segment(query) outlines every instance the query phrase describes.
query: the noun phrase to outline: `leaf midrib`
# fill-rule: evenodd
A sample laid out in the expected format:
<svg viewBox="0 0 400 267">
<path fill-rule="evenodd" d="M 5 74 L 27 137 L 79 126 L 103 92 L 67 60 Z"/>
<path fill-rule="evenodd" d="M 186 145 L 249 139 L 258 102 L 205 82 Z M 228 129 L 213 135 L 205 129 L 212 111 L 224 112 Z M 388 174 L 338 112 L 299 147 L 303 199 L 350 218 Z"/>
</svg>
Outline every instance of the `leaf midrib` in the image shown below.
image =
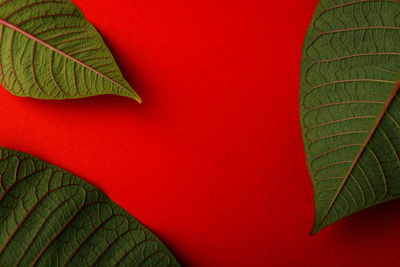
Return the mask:
<svg viewBox="0 0 400 267">
<path fill-rule="evenodd" d="M 50 45 L 29 33 L 23 30 L 17 26 L 1 18 L 0 19 L 0 25 L 2 25 L 25 36 L 30 39 L 34 41 L 63 56 L 71 60 L 85 68 L 89 70 L 106 79 L 112 83 L 123 89 L 140 103 L 142 102 L 140 98 L 128 89 L 119 83 L 93 68 L 79 60 L 54 47 Z"/>
<path fill-rule="evenodd" d="M 394 88 L 385 103 L 369 133 L 351 165 L 342 182 L 336 192 L 333 198 L 325 212 L 318 225 L 314 227 L 310 235 L 314 235 L 318 230 L 325 220 L 325 219 L 332 208 L 343 188 L 348 179 L 357 163 L 373 136 L 380 124 L 389 107 L 399 91 L 400 87 L 400 78 L 399 78 Z"/>
</svg>

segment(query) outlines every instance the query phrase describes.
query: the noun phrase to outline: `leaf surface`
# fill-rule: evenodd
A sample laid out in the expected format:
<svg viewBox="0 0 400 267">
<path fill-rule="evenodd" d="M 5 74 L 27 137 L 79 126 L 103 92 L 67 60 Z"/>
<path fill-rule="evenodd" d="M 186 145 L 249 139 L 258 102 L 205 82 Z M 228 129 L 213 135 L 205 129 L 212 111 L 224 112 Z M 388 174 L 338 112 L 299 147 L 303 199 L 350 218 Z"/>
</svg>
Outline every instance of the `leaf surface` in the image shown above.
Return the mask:
<svg viewBox="0 0 400 267">
<path fill-rule="evenodd" d="M 80 9 L 68 0 L 0 0 L 0 82 L 12 95 L 45 99 L 64 99 L 79 98 L 103 94 L 113 94 L 132 98 L 141 102 L 139 97 L 124 79 L 111 53 L 94 27 L 85 18 Z"/>
<path fill-rule="evenodd" d="M 363 209 L 399 197 L 400 191 L 400 97 L 398 93 L 400 73 L 400 1 L 344 0 L 320 0 L 306 34 L 302 51 L 299 107 L 303 141 L 309 170 L 314 190 L 315 216 L 312 234 L 344 217 Z"/>
<path fill-rule="evenodd" d="M 0 266 L 114 266 L 180 266 L 168 249 L 149 231 L 130 215 L 93 186 L 57 167 L 50 165 L 27 154 L 6 149 L 0 147 Z"/>
</svg>

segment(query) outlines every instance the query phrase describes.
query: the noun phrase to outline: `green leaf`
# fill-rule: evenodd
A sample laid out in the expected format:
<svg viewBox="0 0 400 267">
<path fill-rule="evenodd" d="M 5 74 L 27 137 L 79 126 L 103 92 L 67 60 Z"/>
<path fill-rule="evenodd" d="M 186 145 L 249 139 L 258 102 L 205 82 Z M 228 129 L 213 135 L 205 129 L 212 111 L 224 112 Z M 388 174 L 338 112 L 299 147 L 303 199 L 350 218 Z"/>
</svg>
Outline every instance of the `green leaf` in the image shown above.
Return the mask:
<svg viewBox="0 0 400 267">
<path fill-rule="evenodd" d="M 302 52 L 300 94 L 300 118 L 305 152 L 314 190 L 315 216 L 312 234 L 346 216 L 368 207 L 400 197 L 400 97 L 398 93 L 400 72 L 400 1 L 378 1 L 320 0 L 306 35 Z"/>
<path fill-rule="evenodd" d="M 12 95 L 45 99 L 72 99 L 104 94 L 113 94 L 132 98 L 141 102 L 139 97 L 124 79 L 111 53 L 94 27 L 85 18 L 81 11 L 69 0 L 0 0 L 0 82 Z"/>
<path fill-rule="evenodd" d="M 149 231 L 130 215 L 93 186 L 57 167 L 50 165 L 27 154 L 6 149 L 0 147 L 0 266 L 93 266 L 180 266 L 177 261 L 162 243 Z"/>
</svg>

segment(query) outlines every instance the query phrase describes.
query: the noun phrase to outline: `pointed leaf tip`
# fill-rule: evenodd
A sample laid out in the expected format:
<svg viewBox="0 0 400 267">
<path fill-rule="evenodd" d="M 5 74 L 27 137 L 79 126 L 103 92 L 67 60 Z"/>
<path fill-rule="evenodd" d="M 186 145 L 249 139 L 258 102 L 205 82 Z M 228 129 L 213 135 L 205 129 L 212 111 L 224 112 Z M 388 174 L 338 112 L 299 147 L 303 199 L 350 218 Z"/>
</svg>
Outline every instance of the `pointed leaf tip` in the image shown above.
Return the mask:
<svg viewBox="0 0 400 267">
<path fill-rule="evenodd" d="M 310 237 L 314 236 L 314 235 L 320 231 L 318 228 L 314 227 L 313 228 L 309 234 Z"/>
<path fill-rule="evenodd" d="M 139 95 L 134 95 L 136 96 L 135 99 L 139 104 L 142 104 L 143 102 Z"/>
</svg>

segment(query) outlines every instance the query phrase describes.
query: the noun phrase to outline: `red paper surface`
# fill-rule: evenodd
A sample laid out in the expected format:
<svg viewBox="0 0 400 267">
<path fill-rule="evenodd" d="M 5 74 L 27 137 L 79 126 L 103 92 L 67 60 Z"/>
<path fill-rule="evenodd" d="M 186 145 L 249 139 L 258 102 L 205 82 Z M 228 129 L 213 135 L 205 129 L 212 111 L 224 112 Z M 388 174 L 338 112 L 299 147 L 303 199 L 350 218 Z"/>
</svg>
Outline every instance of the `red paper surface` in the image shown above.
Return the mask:
<svg viewBox="0 0 400 267">
<path fill-rule="evenodd" d="M 30 153 L 70 171 L 99 187 L 112 199 L 132 214 L 160 237 L 183 264 L 189 266 L 381 266 L 398 261 L 400 233 L 400 200 L 367 210 L 343 220 L 312 237 L 308 236 L 313 221 L 313 192 L 305 161 L 298 118 L 299 63 L 303 38 L 317 1 L 219 0 L 188 1 L 184 0 L 74 0 L 104 37 L 126 77 L 143 99 L 142 106 L 127 98 L 111 96 L 92 97 L 88 99 L 64 101 L 45 101 L 16 98 L 0 87 L 0 145 Z"/>
</svg>

